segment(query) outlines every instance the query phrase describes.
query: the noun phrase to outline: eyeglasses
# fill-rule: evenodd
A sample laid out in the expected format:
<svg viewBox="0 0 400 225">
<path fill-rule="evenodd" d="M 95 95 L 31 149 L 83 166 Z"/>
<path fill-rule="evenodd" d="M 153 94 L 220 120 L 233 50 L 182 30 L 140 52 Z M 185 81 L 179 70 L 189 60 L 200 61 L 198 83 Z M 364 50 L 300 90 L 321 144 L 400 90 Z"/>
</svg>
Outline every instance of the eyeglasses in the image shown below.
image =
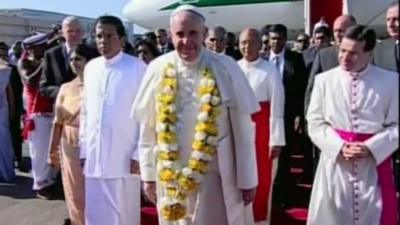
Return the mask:
<svg viewBox="0 0 400 225">
<path fill-rule="evenodd" d="M 297 42 L 303 43 L 308 41 L 305 39 L 298 39 Z"/>
<path fill-rule="evenodd" d="M 221 42 L 225 39 L 221 38 L 209 38 L 209 41 L 212 42 Z"/>
</svg>

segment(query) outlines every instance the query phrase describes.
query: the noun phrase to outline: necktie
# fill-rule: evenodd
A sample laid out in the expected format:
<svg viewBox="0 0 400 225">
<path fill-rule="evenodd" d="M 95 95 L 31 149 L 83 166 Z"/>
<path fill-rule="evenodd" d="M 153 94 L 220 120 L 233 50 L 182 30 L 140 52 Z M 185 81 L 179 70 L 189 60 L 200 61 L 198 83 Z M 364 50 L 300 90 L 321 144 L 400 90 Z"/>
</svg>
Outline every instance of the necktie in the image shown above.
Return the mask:
<svg viewBox="0 0 400 225">
<path fill-rule="evenodd" d="M 400 56 L 399 43 L 396 43 L 395 46 L 395 58 L 396 62 L 397 70 L 400 71 Z"/>
<path fill-rule="evenodd" d="M 280 73 L 280 63 L 279 56 L 275 56 L 274 59 L 274 63 L 279 73 Z"/>
</svg>

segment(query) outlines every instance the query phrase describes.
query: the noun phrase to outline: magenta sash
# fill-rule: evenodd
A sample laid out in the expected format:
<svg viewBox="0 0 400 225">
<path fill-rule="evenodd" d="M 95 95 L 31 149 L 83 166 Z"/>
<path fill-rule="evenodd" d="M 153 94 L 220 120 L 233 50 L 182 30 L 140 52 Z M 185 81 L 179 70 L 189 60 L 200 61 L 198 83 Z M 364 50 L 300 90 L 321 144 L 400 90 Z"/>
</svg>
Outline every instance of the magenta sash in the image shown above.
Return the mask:
<svg viewBox="0 0 400 225">
<path fill-rule="evenodd" d="M 381 218 L 380 221 L 380 225 L 397 225 L 398 212 L 398 208 L 396 194 L 395 183 L 393 174 L 392 159 L 393 158 L 389 157 L 381 163 L 377 168 L 378 177 L 378 181 L 381 188 L 382 208 Z M 364 141 L 368 139 L 375 134 L 356 133 L 338 130 L 335 130 L 343 140 L 351 142 L 360 141 Z"/>
</svg>

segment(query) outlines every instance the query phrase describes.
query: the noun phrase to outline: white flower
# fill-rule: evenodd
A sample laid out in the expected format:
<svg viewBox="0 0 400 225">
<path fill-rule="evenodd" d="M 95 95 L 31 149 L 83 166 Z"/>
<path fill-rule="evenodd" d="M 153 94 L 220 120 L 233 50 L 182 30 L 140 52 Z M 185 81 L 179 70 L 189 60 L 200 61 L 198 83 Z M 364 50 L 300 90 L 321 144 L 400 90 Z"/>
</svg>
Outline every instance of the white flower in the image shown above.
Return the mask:
<svg viewBox="0 0 400 225">
<path fill-rule="evenodd" d="M 169 86 L 165 86 L 163 89 L 163 93 L 168 94 L 173 94 L 176 92 Z"/>
<path fill-rule="evenodd" d="M 168 109 L 171 113 L 175 113 L 176 111 L 176 105 L 172 104 L 171 103 L 168 107 Z"/>
<path fill-rule="evenodd" d="M 200 85 L 204 87 L 206 87 L 208 83 L 208 79 L 206 78 L 202 78 L 200 82 Z"/>
<path fill-rule="evenodd" d="M 219 105 L 221 101 L 219 97 L 215 96 L 214 95 L 211 99 L 211 103 L 214 107 L 215 106 Z"/>
<path fill-rule="evenodd" d="M 164 144 L 159 144 L 159 146 L 158 146 L 161 151 L 169 151 L 170 149 L 170 145 L 168 144 L 162 143 Z"/>
<path fill-rule="evenodd" d="M 176 164 L 172 161 L 169 161 L 163 160 L 161 163 L 162 168 L 171 169 L 172 169 L 176 168 Z"/>
<path fill-rule="evenodd" d="M 200 112 L 197 117 L 197 120 L 204 122 L 208 120 L 209 116 L 208 117 L 208 112 Z"/>
<path fill-rule="evenodd" d="M 187 167 L 186 167 L 182 169 L 182 174 L 187 177 L 192 177 L 192 176 L 194 172 L 193 170 Z"/>
<path fill-rule="evenodd" d="M 218 141 L 216 137 L 209 136 L 206 141 L 209 145 L 216 146 Z"/>
<path fill-rule="evenodd" d="M 170 124 L 168 125 L 169 131 L 170 131 L 175 133 L 177 129 L 175 128 L 177 127 Z"/>
<path fill-rule="evenodd" d="M 206 94 L 202 96 L 201 99 L 201 103 L 206 104 L 210 103 L 212 96 L 210 94 Z"/>
<path fill-rule="evenodd" d="M 176 71 L 172 68 L 168 68 L 166 71 L 166 76 L 169 77 L 176 77 Z"/>
<path fill-rule="evenodd" d="M 205 140 L 205 139 L 207 135 L 206 133 L 202 132 L 196 132 L 194 136 L 194 139 L 198 141 L 202 141 Z"/>
<path fill-rule="evenodd" d="M 200 160 L 208 162 L 212 160 L 212 157 L 210 155 L 197 151 L 193 151 L 191 154 L 191 158 L 198 160 Z"/>
<path fill-rule="evenodd" d="M 161 123 L 157 123 L 156 130 L 158 132 L 163 132 L 167 131 L 167 127 L 168 127 L 167 123 L 163 123 L 159 122 Z"/>
<path fill-rule="evenodd" d="M 211 79 L 208 79 L 207 84 L 208 87 L 214 87 L 216 83 L 215 80 Z"/>
<path fill-rule="evenodd" d="M 201 174 L 187 167 L 186 167 L 182 170 L 182 174 L 186 177 L 194 179 L 197 182 L 195 183 L 200 183 L 202 181 L 203 177 Z"/>
</svg>

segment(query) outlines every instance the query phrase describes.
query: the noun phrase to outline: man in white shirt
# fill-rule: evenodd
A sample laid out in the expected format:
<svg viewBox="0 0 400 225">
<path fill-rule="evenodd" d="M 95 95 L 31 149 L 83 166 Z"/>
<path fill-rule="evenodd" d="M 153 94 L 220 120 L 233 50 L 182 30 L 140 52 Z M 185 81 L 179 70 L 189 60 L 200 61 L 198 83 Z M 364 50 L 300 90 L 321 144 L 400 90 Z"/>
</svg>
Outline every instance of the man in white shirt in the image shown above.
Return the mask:
<svg viewBox="0 0 400 225">
<path fill-rule="evenodd" d="M 253 90 L 262 110 L 252 115 L 256 128 L 256 154 L 259 183 L 253 205 L 253 211 L 255 222 L 259 224 L 270 224 L 270 219 L 272 187 L 276 173 L 277 167 L 277 160 L 282 147 L 285 145 L 284 118 L 284 92 L 283 85 L 277 70 L 274 65 L 263 59 L 260 55 L 260 51 L 262 44 L 261 37 L 257 29 L 249 28 L 241 32 L 239 39 L 239 46 L 244 59 L 238 61 L 239 65 L 245 74 Z"/>
<path fill-rule="evenodd" d="M 254 129 L 250 115 L 258 110 L 258 103 L 243 73 L 237 63 L 227 56 L 216 54 L 204 49 L 202 45 L 206 35 L 205 18 L 196 7 L 183 4 L 171 14 L 170 20 L 172 40 L 176 50 L 160 57 L 150 63 L 133 107 L 133 115 L 142 125 L 139 143 L 141 175 L 146 196 L 152 201 L 157 203 L 160 225 L 253 225 L 251 206 L 257 184 L 257 173 L 254 144 Z"/>
<path fill-rule="evenodd" d="M 339 49 L 339 66 L 335 68 L 316 76 L 307 117 L 309 134 L 315 145 L 321 150 L 321 154 L 312 191 L 308 219 L 308 225 L 365 225 L 398 225 L 398 211 L 391 156 L 398 147 L 399 89 L 398 83 L 399 79 L 397 74 L 379 68 L 369 64 L 376 40 L 375 32 L 363 26 L 357 25 L 349 28 L 346 32 Z"/>
<path fill-rule="evenodd" d="M 130 110 L 146 68 L 145 63 L 122 52 L 123 44 L 126 36 L 123 24 L 118 18 L 111 16 L 103 16 L 97 19 L 95 27 L 97 46 L 101 56 L 90 61 L 85 68 L 84 91 L 80 133 L 81 148 L 80 157 L 84 162 L 85 186 L 85 217 L 86 225 L 140 225 L 140 184 L 137 146 L 139 131 L 139 123 L 130 118 Z"/>
</svg>

